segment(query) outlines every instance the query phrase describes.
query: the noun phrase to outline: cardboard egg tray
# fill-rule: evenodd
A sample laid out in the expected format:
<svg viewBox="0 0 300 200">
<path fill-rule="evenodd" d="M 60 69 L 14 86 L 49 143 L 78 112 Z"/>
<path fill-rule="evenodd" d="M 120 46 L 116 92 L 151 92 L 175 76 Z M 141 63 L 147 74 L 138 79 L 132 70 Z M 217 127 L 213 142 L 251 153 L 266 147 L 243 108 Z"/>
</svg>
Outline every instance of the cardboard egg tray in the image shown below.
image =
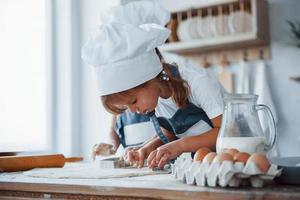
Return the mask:
<svg viewBox="0 0 300 200">
<path fill-rule="evenodd" d="M 245 165 L 241 162 L 234 163 L 230 161 L 223 161 L 222 163 L 214 162 L 210 164 L 207 162 L 193 161 L 191 157 L 184 156 L 186 157 L 180 157 L 173 163 L 171 167 L 172 173 L 176 179 L 184 182 L 187 184 L 202 186 L 207 186 L 214 187 L 218 186 L 225 187 L 237 187 L 245 185 L 250 185 L 253 187 L 263 187 L 264 183 L 268 182 L 272 180 L 277 176 L 280 176 L 282 170 L 277 168 L 277 166 L 272 164 L 267 172 L 268 173 L 263 173 L 256 165 L 254 162 L 250 162 Z"/>
</svg>

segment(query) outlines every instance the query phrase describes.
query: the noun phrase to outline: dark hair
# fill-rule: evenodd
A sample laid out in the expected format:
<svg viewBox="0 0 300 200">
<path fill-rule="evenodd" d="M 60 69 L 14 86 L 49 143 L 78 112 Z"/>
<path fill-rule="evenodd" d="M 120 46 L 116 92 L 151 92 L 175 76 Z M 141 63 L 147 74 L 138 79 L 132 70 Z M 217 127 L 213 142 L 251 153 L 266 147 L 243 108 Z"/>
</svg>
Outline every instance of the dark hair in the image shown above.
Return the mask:
<svg viewBox="0 0 300 200">
<path fill-rule="evenodd" d="M 164 84 L 165 83 L 167 84 L 171 91 L 171 96 L 172 98 L 175 102 L 178 107 L 184 107 L 187 105 L 189 93 L 190 93 L 190 88 L 187 82 L 180 77 L 175 77 L 171 72 L 168 65 L 171 65 L 166 63 L 165 63 L 164 59 L 159 50 L 156 48 L 155 50 L 162 64 L 164 70 L 169 78 L 169 80 L 168 81 L 164 81 L 161 77 L 162 77 L 162 73 L 158 74 L 155 78 L 144 83 L 131 89 L 124 91 L 116 93 L 103 96 L 101 96 L 101 100 L 103 105 L 108 112 L 115 114 L 119 114 L 125 111 L 128 108 L 120 108 L 114 105 L 113 106 L 112 100 L 115 99 L 128 99 L 132 98 L 133 94 L 132 90 L 138 88 L 144 87 L 149 83 L 153 81 L 158 81 Z M 172 65 L 176 67 L 178 66 L 176 65 Z"/>
</svg>

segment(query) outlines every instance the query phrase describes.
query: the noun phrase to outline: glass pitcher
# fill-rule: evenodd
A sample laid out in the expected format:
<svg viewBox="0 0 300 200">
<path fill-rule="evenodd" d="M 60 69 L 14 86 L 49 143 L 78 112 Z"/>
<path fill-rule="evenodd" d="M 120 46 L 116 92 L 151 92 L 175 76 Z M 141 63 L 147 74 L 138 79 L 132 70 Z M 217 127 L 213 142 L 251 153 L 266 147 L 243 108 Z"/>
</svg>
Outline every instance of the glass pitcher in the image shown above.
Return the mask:
<svg viewBox="0 0 300 200">
<path fill-rule="evenodd" d="M 225 94 L 224 99 L 225 103 L 225 107 L 223 115 L 223 119 L 217 140 L 216 149 L 218 154 L 226 149 L 234 148 L 242 152 L 246 152 L 250 154 L 257 152 L 266 152 L 271 149 L 275 142 L 277 133 L 275 122 L 271 110 L 265 105 L 257 104 L 258 95 L 246 94 Z M 266 131 L 263 131 L 260 120 L 258 115 L 258 111 L 263 111 L 267 119 L 267 127 Z"/>
</svg>

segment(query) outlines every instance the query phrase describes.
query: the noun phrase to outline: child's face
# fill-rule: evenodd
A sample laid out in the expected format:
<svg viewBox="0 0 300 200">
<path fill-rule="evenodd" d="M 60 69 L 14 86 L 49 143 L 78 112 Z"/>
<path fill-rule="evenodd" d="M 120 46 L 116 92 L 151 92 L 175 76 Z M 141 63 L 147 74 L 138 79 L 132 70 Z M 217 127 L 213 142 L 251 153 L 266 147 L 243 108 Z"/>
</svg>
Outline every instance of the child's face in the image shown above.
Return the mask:
<svg viewBox="0 0 300 200">
<path fill-rule="evenodd" d="M 155 82 L 151 82 L 142 87 L 138 87 L 130 90 L 130 95 L 125 98 L 120 98 L 114 102 L 117 107 L 124 108 L 124 107 L 128 109 L 132 112 L 140 113 L 141 114 L 145 114 L 150 112 L 154 110 L 157 105 L 158 98 L 160 95 L 161 91 L 159 85 Z"/>
</svg>

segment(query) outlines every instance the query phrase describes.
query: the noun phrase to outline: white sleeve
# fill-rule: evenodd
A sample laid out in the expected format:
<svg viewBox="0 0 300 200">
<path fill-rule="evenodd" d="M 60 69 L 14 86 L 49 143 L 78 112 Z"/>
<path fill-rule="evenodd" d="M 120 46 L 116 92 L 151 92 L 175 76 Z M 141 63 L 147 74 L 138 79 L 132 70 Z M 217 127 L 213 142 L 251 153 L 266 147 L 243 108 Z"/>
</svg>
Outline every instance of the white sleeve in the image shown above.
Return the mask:
<svg viewBox="0 0 300 200">
<path fill-rule="evenodd" d="M 220 85 L 218 81 L 209 76 L 201 76 L 194 79 L 189 83 L 190 85 L 191 93 L 190 98 L 191 96 L 191 102 L 200 107 L 204 110 L 210 119 L 214 118 L 222 114 L 223 114 L 224 103 L 223 102 L 223 96 L 224 90 L 222 86 Z"/>
</svg>

